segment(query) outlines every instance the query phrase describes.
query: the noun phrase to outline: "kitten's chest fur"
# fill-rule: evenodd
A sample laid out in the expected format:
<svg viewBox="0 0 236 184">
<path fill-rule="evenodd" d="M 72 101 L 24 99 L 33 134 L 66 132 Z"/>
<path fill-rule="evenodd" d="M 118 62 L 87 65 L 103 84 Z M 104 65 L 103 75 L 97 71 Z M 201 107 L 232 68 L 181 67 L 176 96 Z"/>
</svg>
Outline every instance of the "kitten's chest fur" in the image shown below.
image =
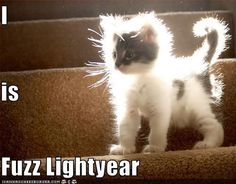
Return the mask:
<svg viewBox="0 0 236 184">
<path fill-rule="evenodd" d="M 169 97 L 170 93 L 169 93 L 171 89 L 168 87 L 167 82 L 157 78 L 158 77 L 150 76 L 142 76 L 133 82 L 130 88 L 127 89 L 127 97 L 129 105 L 133 106 L 133 108 L 137 108 L 140 114 L 146 117 L 148 117 L 152 115 L 153 110 L 157 105 L 162 103 L 161 100 L 163 99 L 159 99 L 159 96 L 163 96 L 163 92 L 164 93 Z M 162 93 L 161 95 L 158 95 L 158 93 Z"/>
<path fill-rule="evenodd" d="M 150 99 L 151 101 L 149 94 L 148 96 L 148 91 L 150 88 L 150 84 L 146 84 L 145 82 L 140 84 L 139 84 L 134 88 L 131 90 L 130 91 L 134 96 L 134 102 L 139 110 L 141 114 L 147 114 L 147 111 L 146 113 L 148 106 Z"/>
</svg>

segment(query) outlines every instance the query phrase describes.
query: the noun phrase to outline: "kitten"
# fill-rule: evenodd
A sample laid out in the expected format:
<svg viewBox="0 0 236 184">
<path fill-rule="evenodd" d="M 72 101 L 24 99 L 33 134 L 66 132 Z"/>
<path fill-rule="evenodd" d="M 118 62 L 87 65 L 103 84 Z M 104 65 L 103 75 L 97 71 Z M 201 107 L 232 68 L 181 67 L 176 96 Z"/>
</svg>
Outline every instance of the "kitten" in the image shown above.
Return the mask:
<svg viewBox="0 0 236 184">
<path fill-rule="evenodd" d="M 223 143 L 224 133 L 221 123 L 216 119 L 216 115 L 212 112 L 211 105 L 213 103 L 212 96 L 204 87 L 202 76 L 209 77 L 208 69 L 210 64 L 214 63 L 226 46 L 226 41 L 230 37 L 226 34 L 228 30 L 224 23 L 214 18 L 205 18 L 196 23 L 193 30 L 196 36 L 205 37 L 202 47 L 195 51 L 191 57 L 187 57 L 177 58 L 172 55 L 172 35 L 162 21 L 156 17 L 155 12 L 143 13 L 129 19 L 118 16 L 100 16 L 101 20 L 100 25 L 103 31 L 101 42 L 92 38 L 90 40 L 101 43 L 101 45 L 94 45 L 102 48 L 102 54 L 104 61 L 104 66 L 101 63 L 89 64 L 93 66 L 103 66 L 104 70 L 99 71 L 95 74 L 99 74 L 105 71 L 107 76 L 96 84 L 104 82 L 107 78 L 111 95 L 111 102 L 113 106 L 118 127 L 119 145 L 113 145 L 110 149 L 110 154 L 127 154 L 136 152 L 135 143 L 137 133 L 140 127 L 141 115 L 149 119 L 150 127 L 149 143 L 143 150 L 144 153 L 150 153 L 154 152 L 165 151 L 167 144 L 167 134 L 169 127 L 173 124 L 179 127 L 191 126 L 197 129 L 203 136 L 203 140 L 196 143 L 193 148 L 196 149 L 218 147 Z"/>
</svg>

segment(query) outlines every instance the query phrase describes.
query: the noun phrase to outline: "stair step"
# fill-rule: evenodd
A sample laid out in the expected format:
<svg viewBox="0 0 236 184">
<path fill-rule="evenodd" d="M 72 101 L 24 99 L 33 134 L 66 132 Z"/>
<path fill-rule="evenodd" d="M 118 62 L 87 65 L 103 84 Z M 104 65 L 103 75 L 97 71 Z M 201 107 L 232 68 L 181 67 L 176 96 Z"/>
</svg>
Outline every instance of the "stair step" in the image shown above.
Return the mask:
<svg viewBox="0 0 236 184">
<path fill-rule="evenodd" d="M 0 81 L 6 81 L 10 85 L 17 85 L 19 89 L 19 100 L 16 102 L 4 102 L 0 103 L 0 156 L 9 156 L 13 158 L 44 158 L 48 156 L 67 156 L 65 157 L 100 155 L 104 155 L 108 153 L 108 149 L 111 144 L 115 143 L 115 133 L 114 117 L 109 103 L 108 92 L 104 85 L 93 89 L 87 87 L 97 81 L 100 77 L 84 77 L 86 68 L 69 68 L 65 69 L 52 69 L 17 72 L 0 72 Z M 223 100 L 221 109 L 224 115 L 225 141 L 225 147 L 236 143 L 236 124 L 234 123 L 236 118 L 236 102 L 234 99 L 236 95 L 236 89 L 231 86 L 236 86 L 236 59 L 227 60 L 225 59 L 219 61 L 213 68 L 215 73 L 223 78 L 225 86 Z M 169 138 L 169 150 L 186 149 L 191 148 L 197 136 L 193 134 L 187 129 L 180 132 L 173 131 Z"/>
</svg>

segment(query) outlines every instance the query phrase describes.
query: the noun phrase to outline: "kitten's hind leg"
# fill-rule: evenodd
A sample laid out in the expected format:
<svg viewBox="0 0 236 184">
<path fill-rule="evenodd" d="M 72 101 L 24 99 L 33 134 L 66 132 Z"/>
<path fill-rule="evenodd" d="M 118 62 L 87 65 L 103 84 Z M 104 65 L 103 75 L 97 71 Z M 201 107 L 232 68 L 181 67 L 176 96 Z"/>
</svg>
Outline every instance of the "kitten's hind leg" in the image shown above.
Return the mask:
<svg viewBox="0 0 236 184">
<path fill-rule="evenodd" d="M 193 149 L 201 149 L 218 147 L 222 145 L 224 138 L 224 131 L 222 125 L 213 117 L 209 118 L 203 118 L 199 119 L 196 125 L 198 130 L 203 136 L 203 140 L 198 142 L 194 145 Z"/>
<path fill-rule="evenodd" d="M 130 110 L 125 113 L 124 117 L 118 117 L 118 121 L 119 137 L 119 145 L 113 145 L 110 149 L 110 154 L 113 155 L 120 155 L 134 153 L 136 150 L 135 143 L 138 130 L 139 130 L 141 119 L 140 115 L 139 115 L 137 110 Z"/>
</svg>

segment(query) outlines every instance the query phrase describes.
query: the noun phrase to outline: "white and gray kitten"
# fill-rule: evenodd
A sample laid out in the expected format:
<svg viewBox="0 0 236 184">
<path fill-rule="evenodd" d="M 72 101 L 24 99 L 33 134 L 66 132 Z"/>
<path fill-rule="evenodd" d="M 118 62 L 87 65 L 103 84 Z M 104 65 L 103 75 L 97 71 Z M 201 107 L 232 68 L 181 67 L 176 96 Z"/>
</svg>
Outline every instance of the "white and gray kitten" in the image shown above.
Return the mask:
<svg viewBox="0 0 236 184">
<path fill-rule="evenodd" d="M 135 143 L 137 133 L 140 127 L 141 115 L 149 120 L 150 126 L 149 145 L 146 145 L 142 152 L 148 153 L 165 151 L 167 144 L 167 134 L 169 127 L 173 124 L 179 127 L 183 127 L 190 126 L 197 129 L 203 136 L 203 140 L 196 143 L 193 148 L 196 149 L 218 147 L 223 143 L 224 133 L 221 123 L 217 119 L 211 108 L 213 94 L 208 92 L 205 88 L 201 76 L 210 77 L 208 71 L 209 65 L 215 62 L 218 57 L 225 48 L 226 42 L 229 36 L 226 34 L 228 30 L 224 23 L 214 18 L 206 18 L 201 20 L 194 25 L 193 31 L 196 36 L 205 37 L 202 47 L 195 51 L 191 57 L 187 57 L 177 58 L 172 55 L 172 36 L 168 29 L 161 20 L 157 18 L 154 12 L 149 13 L 143 13 L 129 19 L 119 16 L 100 16 L 101 20 L 100 25 L 103 31 L 101 42 L 91 38 L 90 40 L 101 43 L 104 65 L 100 63 L 89 64 L 95 66 L 104 66 L 103 70 L 97 71 L 96 75 L 107 71 L 107 76 L 96 84 L 99 84 L 107 78 L 111 95 L 111 102 L 114 108 L 118 129 L 119 145 L 113 145 L 110 149 L 110 154 L 127 154 L 136 152 Z M 214 95 L 220 99 L 220 93 Z"/>
</svg>

